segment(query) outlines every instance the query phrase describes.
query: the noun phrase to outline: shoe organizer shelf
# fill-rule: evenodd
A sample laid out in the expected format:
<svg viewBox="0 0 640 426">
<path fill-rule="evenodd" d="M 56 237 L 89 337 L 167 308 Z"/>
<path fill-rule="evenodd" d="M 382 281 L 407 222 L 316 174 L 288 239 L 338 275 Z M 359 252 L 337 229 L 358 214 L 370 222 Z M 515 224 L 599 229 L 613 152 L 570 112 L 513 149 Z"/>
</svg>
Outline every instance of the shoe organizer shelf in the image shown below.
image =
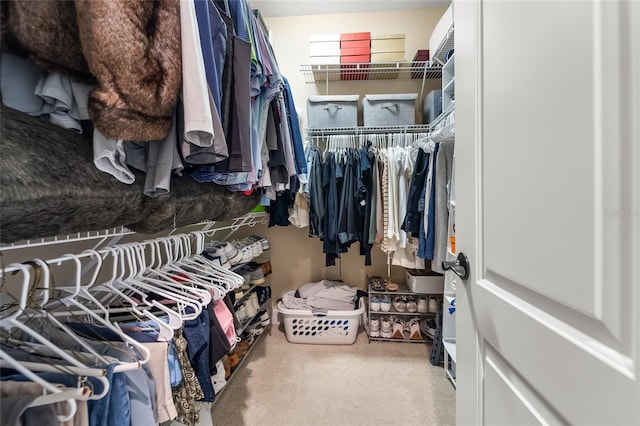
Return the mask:
<svg viewBox="0 0 640 426">
<path fill-rule="evenodd" d="M 270 316 L 271 296 L 269 288 L 271 271 L 268 241 L 262 250 L 252 252 L 245 249 L 250 245 L 255 244 L 267 239 L 262 237 L 258 240 L 241 243 L 237 247 L 240 252 L 246 251 L 239 262 L 231 266 L 230 270 L 245 277 L 245 284 L 236 291 L 242 291 L 242 295 L 235 298 L 233 306 L 235 314 L 241 326 L 235 330 L 237 336 L 241 338 L 239 345 L 245 340 L 245 336 L 250 339 L 250 343 L 244 355 L 240 356 L 237 364 L 231 366 L 231 373 L 225 380 L 225 385 L 217 390 L 213 405 L 220 399 L 219 397 L 236 374 L 242 367 L 258 341 L 270 328 Z M 268 272 L 261 269 L 265 264 L 269 264 Z M 255 334 L 253 330 L 262 328 L 261 332 Z M 232 356 L 233 350 L 225 356 Z M 266 312 L 267 319 L 263 320 Z M 247 244 L 244 248 L 241 244 Z M 262 263 L 256 262 L 262 259 Z M 259 291 L 264 288 L 264 292 Z"/>
<path fill-rule="evenodd" d="M 368 301 L 367 320 L 364 327 L 370 341 L 385 341 L 422 343 L 432 341 L 436 334 L 436 328 L 435 317 L 438 311 L 442 306 L 443 293 L 419 293 L 412 291 L 404 282 L 396 283 L 398 287 L 396 291 L 386 290 L 378 290 L 373 288 L 371 279 L 369 279 L 368 288 L 369 296 Z M 416 304 L 413 308 L 408 306 L 412 301 Z"/>
</svg>

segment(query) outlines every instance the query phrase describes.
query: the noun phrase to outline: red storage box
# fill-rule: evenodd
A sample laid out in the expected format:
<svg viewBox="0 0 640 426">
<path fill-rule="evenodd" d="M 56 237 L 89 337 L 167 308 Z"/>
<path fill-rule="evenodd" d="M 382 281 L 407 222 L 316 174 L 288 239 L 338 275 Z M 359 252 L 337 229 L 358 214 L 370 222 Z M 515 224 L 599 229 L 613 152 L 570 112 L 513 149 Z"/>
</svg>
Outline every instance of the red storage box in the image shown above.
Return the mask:
<svg viewBox="0 0 640 426">
<path fill-rule="evenodd" d="M 342 33 L 340 37 L 340 41 L 342 42 L 346 41 L 359 40 L 370 40 L 371 36 L 370 32 L 357 32 L 353 33 Z"/>
<path fill-rule="evenodd" d="M 341 49 L 360 48 L 365 48 L 369 50 L 370 50 L 370 41 L 371 40 L 368 39 L 364 40 L 355 40 L 341 41 L 340 44 Z"/>
<path fill-rule="evenodd" d="M 412 68 L 416 68 L 423 65 L 417 62 L 422 62 L 429 61 L 429 49 L 421 49 L 416 52 L 412 62 Z M 412 79 L 422 79 L 424 72 L 422 71 L 413 70 L 411 75 Z"/>
<path fill-rule="evenodd" d="M 354 48 L 341 48 L 341 56 L 369 56 L 371 52 L 369 47 L 358 47 Z"/>
<path fill-rule="evenodd" d="M 342 80 L 368 80 L 368 71 L 370 59 L 370 55 L 354 55 L 352 56 L 341 56 L 341 69 L 342 67 L 341 76 Z M 353 65 L 344 65 L 346 64 L 355 64 Z"/>
</svg>

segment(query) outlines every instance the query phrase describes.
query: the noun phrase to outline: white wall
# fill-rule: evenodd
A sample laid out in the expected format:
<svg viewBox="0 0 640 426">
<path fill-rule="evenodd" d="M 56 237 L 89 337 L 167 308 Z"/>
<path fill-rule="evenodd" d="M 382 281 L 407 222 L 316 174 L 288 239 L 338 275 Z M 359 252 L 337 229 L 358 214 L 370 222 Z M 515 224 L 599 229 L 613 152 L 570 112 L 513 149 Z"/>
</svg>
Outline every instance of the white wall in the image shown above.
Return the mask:
<svg viewBox="0 0 640 426">
<path fill-rule="evenodd" d="M 272 45 L 282 73 L 290 82 L 303 130 L 306 125 L 306 100 L 311 95 L 338 94 L 417 93 L 421 91 L 421 80 L 336 81 L 329 84 L 328 94 L 326 84 L 305 83 L 305 78 L 299 70 L 300 65 L 312 63 L 309 57 L 309 35 L 316 34 L 359 32 L 369 32 L 373 35 L 394 34 L 402 33 L 406 34 L 405 43 L 405 60 L 411 61 L 418 49 L 429 49 L 429 36 L 446 8 L 434 8 L 352 14 L 326 15 L 264 18 L 272 34 Z M 424 94 L 440 86 L 440 80 L 426 80 Z M 417 110 L 417 119 L 421 120 L 420 106 Z"/>
</svg>

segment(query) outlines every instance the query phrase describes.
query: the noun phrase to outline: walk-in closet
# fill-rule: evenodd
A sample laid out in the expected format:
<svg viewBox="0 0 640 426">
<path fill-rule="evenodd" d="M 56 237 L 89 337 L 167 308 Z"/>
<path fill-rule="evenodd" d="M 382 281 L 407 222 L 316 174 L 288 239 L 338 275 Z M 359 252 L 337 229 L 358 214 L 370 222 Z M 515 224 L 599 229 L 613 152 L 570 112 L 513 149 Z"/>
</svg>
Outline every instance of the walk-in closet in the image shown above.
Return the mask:
<svg viewBox="0 0 640 426">
<path fill-rule="evenodd" d="M 640 81 L 640 2 L 623 0 L 574 2 L 431 0 L 383 1 L 247 0 L 61 1 L 6 0 L 1 2 L 0 113 L 0 426 L 427 425 L 640 424 L 640 330 L 637 319 L 640 303 Z"/>
</svg>

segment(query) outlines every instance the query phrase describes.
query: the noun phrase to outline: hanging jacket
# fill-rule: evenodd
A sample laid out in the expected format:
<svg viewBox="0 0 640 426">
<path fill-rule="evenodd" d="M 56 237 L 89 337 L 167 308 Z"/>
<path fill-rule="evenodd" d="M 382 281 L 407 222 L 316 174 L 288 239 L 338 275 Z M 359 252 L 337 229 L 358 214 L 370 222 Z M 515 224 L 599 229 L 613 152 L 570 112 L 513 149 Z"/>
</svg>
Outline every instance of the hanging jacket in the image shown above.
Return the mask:
<svg viewBox="0 0 640 426">
<path fill-rule="evenodd" d="M 94 125 L 106 138 L 136 141 L 163 140 L 170 131 L 173 111 L 181 88 L 181 58 L 179 0 L 142 1 L 110 0 L 59 0 L 39 1 L 15 0 L 4 6 L 3 42 L 29 57 L 41 67 L 50 72 L 56 72 L 87 81 L 97 80 L 97 87 L 91 92 L 88 105 L 90 115 Z"/>
</svg>

